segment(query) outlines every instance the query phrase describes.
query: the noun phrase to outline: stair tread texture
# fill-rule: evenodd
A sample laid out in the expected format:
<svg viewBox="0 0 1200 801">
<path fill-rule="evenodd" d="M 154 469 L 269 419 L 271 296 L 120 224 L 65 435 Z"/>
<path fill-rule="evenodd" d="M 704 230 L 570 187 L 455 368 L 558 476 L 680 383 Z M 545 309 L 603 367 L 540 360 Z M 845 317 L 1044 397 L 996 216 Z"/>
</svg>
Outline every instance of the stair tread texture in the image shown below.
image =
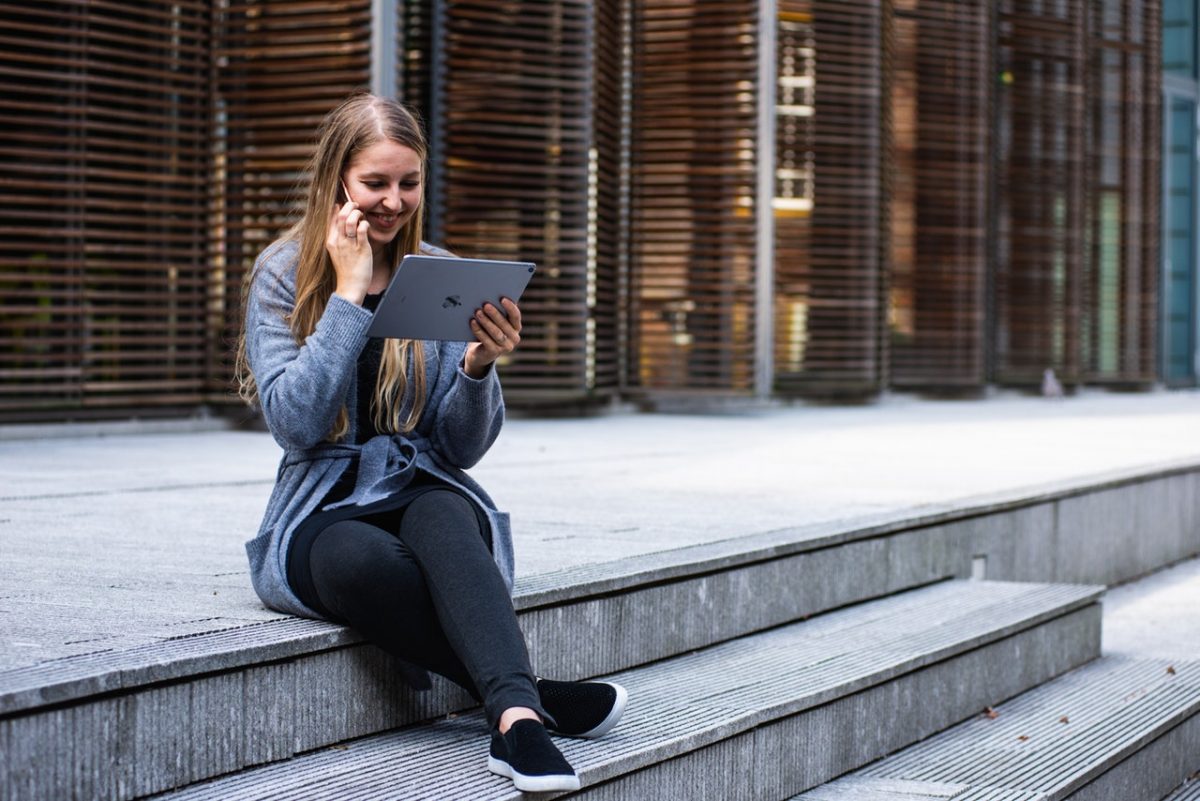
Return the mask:
<svg viewBox="0 0 1200 801">
<path fill-rule="evenodd" d="M 1200 712 L 1200 662 L 1154 660 L 1108 655 L 994 708 L 992 716 L 985 713 L 843 778 L 797 796 L 793 801 L 915 801 L 946 797 L 958 801 L 989 799 L 1054 801 L 1072 794 Z"/>
<path fill-rule="evenodd" d="M 1197 769 L 1192 776 L 1162 801 L 1200 801 L 1200 757 L 1197 757 Z"/>
<path fill-rule="evenodd" d="M 964 581 L 949 581 L 841 610 L 611 676 L 629 690 L 630 704 L 620 725 L 606 737 L 595 741 L 559 740 L 560 746 L 587 786 L 702 748 L 759 726 L 841 698 L 1038 625 L 1094 602 L 1101 591 L 1094 587 Z M 375 735 L 154 797 L 165 799 L 234 799 L 260 796 L 268 788 L 273 798 L 369 797 L 519 798 L 509 781 L 486 774 L 486 727 L 478 711 L 429 724 Z"/>
</svg>

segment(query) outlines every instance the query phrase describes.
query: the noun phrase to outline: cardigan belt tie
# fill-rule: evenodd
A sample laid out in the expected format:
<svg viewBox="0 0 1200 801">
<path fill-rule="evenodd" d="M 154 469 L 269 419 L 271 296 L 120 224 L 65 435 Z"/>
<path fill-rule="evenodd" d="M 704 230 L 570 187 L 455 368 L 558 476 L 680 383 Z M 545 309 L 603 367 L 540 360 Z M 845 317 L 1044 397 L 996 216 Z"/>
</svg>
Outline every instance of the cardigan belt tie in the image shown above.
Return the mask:
<svg viewBox="0 0 1200 801">
<path fill-rule="evenodd" d="M 290 466 L 301 462 L 333 458 L 350 458 L 357 454 L 359 458 L 356 482 L 353 492 L 342 500 L 325 507 L 331 509 L 354 505 L 363 506 L 386 498 L 404 489 L 412 480 L 416 471 L 416 460 L 419 453 L 430 450 L 430 442 L 423 437 L 414 442 L 399 434 L 374 436 L 363 445 L 339 444 L 324 445 L 287 455 L 285 465 Z"/>
</svg>

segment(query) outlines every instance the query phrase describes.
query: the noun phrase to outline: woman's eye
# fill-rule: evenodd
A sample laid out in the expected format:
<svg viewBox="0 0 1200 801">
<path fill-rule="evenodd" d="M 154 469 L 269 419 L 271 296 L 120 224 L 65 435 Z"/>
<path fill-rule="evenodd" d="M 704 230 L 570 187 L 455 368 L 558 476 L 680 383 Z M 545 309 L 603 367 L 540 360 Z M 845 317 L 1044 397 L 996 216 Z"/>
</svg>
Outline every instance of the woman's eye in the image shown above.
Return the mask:
<svg viewBox="0 0 1200 801">
<path fill-rule="evenodd" d="M 384 184 L 377 182 L 368 182 L 364 184 L 369 188 L 374 189 L 378 189 L 383 188 Z"/>
<path fill-rule="evenodd" d="M 420 186 L 420 181 L 409 181 L 401 184 L 402 188 L 411 189 L 416 188 Z"/>
</svg>

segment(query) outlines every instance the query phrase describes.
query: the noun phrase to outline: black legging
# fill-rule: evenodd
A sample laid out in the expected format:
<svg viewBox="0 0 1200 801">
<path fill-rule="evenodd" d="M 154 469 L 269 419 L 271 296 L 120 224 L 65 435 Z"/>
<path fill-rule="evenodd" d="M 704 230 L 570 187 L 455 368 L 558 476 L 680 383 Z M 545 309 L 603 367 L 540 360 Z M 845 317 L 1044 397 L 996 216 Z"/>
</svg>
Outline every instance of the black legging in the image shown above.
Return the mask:
<svg viewBox="0 0 1200 801">
<path fill-rule="evenodd" d="M 483 703 L 490 725 L 497 726 L 501 712 L 510 707 L 529 707 L 543 714 L 525 643 L 509 595 L 487 543 L 487 525 L 470 500 L 450 489 L 430 488 L 401 508 L 338 521 L 294 541 L 289 560 L 289 579 L 302 602 L 334 620 L 349 625 L 393 655 L 451 679 Z M 306 560 L 310 581 L 298 574 Z M 301 554 L 307 544 L 307 561 Z"/>
</svg>

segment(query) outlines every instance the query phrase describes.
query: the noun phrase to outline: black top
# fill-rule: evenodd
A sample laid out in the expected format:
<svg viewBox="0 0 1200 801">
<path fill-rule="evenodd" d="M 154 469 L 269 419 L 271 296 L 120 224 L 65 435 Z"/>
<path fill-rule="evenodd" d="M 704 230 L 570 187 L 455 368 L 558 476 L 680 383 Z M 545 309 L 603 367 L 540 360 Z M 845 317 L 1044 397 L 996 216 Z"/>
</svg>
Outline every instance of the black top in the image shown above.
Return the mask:
<svg viewBox="0 0 1200 801">
<path fill-rule="evenodd" d="M 356 433 L 356 444 L 364 444 L 378 433 L 375 427 L 373 416 L 370 408 L 376 385 L 382 357 L 384 339 L 373 337 L 368 339 L 358 358 L 356 371 L 357 391 L 357 413 L 358 429 Z M 372 312 L 376 310 L 384 293 L 366 294 L 362 306 Z"/>
</svg>

